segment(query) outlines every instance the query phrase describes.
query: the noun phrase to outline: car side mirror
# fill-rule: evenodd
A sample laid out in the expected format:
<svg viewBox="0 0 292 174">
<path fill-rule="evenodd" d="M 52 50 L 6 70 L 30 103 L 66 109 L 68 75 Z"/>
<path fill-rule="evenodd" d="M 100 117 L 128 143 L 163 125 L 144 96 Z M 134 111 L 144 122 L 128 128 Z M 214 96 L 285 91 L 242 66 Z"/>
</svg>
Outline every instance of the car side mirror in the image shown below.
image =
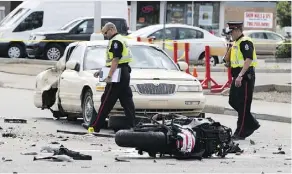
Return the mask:
<svg viewBox="0 0 292 174">
<path fill-rule="evenodd" d="M 188 68 L 188 64 L 184 61 L 179 61 L 177 64 L 179 67 L 181 71 L 186 71 Z"/>
<path fill-rule="evenodd" d="M 66 64 L 66 69 L 68 69 L 78 71 L 80 70 L 80 65 L 77 61 L 73 61 L 72 59 L 72 61 L 68 61 Z"/>
<path fill-rule="evenodd" d="M 82 32 L 83 32 L 84 29 L 83 28 L 79 28 L 76 30 L 76 34 L 78 34 Z"/>
</svg>

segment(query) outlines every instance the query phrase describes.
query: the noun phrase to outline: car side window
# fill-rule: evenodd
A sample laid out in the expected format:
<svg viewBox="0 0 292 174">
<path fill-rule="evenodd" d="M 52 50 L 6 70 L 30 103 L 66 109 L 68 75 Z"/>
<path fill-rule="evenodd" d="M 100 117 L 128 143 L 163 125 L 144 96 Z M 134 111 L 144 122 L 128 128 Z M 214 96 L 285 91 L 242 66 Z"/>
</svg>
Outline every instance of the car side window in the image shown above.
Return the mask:
<svg viewBox="0 0 292 174">
<path fill-rule="evenodd" d="M 101 69 L 101 68 L 106 66 L 106 47 L 96 46 L 92 46 L 87 48 L 84 60 L 83 67 L 84 70 L 94 70 Z"/>
<path fill-rule="evenodd" d="M 92 34 L 93 32 L 94 25 L 93 22 L 94 24 L 93 20 L 87 20 L 85 21 L 80 24 L 79 25 L 76 30 L 76 33 L 79 34 Z"/>
<path fill-rule="evenodd" d="M 165 39 L 171 40 L 175 40 L 176 38 L 176 28 L 166 28 L 165 31 Z M 158 40 L 162 40 L 163 38 L 163 32 L 164 30 L 162 29 L 160 30 L 159 30 L 148 36 L 148 37 L 155 36 L 155 39 Z"/>
<path fill-rule="evenodd" d="M 76 46 L 75 50 L 74 48 L 73 50 L 69 59 L 69 60 L 73 60 L 78 62 L 81 63 L 83 58 L 83 46 L 81 45 L 77 46 Z"/>
<path fill-rule="evenodd" d="M 272 40 L 281 41 L 283 40 L 281 37 L 275 34 L 271 33 L 266 33 L 268 39 Z"/>
<path fill-rule="evenodd" d="M 199 30 L 184 28 L 179 28 L 178 31 L 178 40 L 183 39 L 199 39 L 204 38 L 204 36 L 203 32 L 199 31 Z"/>
<path fill-rule="evenodd" d="M 252 38 L 257 39 L 267 39 L 266 35 L 263 33 L 259 32 L 257 33 L 253 33 L 249 36 Z"/>
<path fill-rule="evenodd" d="M 14 32 L 28 31 L 31 30 L 39 28 L 43 26 L 43 24 L 44 12 L 42 11 L 37 11 L 32 13 L 28 16 L 15 28 Z"/>
</svg>

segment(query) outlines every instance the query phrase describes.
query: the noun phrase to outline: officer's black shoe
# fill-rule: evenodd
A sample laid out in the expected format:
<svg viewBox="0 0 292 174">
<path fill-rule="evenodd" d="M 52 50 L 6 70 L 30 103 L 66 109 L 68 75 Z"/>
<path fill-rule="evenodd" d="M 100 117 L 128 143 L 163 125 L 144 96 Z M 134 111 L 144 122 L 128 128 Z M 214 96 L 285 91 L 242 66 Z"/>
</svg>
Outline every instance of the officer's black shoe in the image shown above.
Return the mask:
<svg viewBox="0 0 292 174">
<path fill-rule="evenodd" d="M 85 123 L 82 123 L 82 127 L 86 129 L 86 131 L 89 127 L 89 125 Z"/>
<path fill-rule="evenodd" d="M 246 131 L 246 137 L 248 137 L 254 133 L 254 131 L 255 131 L 260 128 L 260 124 L 259 124 L 252 130 L 250 130 Z"/>
<path fill-rule="evenodd" d="M 234 135 L 231 137 L 233 141 L 244 140 L 245 140 L 245 137 L 243 137 L 236 135 Z"/>
</svg>

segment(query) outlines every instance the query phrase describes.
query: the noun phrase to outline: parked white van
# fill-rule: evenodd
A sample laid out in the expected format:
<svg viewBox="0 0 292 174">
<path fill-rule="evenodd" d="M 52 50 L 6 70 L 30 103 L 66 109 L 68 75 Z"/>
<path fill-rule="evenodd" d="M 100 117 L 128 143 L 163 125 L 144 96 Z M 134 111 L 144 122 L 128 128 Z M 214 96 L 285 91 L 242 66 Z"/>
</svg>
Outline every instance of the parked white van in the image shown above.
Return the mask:
<svg viewBox="0 0 292 174">
<path fill-rule="evenodd" d="M 25 57 L 26 55 L 24 42 L 29 40 L 30 34 L 37 32 L 51 30 L 55 30 L 61 28 L 62 26 L 70 21 L 79 17 L 94 16 L 94 1 L 68 1 L 38 0 L 26 0 L 6 16 L 0 23 L 0 56 L 15 58 Z M 101 16 L 115 16 L 122 17 L 127 20 L 127 24 L 129 24 L 128 19 L 128 8 L 127 1 L 102 1 L 101 6 Z"/>
</svg>

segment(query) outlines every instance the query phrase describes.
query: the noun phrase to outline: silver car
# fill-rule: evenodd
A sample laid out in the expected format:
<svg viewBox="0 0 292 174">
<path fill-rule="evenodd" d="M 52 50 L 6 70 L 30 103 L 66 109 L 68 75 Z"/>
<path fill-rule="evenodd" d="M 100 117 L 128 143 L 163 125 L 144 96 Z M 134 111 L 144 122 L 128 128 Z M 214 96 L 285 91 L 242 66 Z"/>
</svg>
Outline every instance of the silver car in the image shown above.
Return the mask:
<svg viewBox="0 0 292 174">
<path fill-rule="evenodd" d="M 252 38 L 253 41 L 256 49 L 256 53 L 259 55 L 274 55 L 276 51 L 277 46 L 278 46 L 285 41 L 285 38 L 281 35 L 271 31 L 265 30 L 246 30 L 248 31 L 243 31 L 244 35 L 248 37 Z"/>
</svg>

